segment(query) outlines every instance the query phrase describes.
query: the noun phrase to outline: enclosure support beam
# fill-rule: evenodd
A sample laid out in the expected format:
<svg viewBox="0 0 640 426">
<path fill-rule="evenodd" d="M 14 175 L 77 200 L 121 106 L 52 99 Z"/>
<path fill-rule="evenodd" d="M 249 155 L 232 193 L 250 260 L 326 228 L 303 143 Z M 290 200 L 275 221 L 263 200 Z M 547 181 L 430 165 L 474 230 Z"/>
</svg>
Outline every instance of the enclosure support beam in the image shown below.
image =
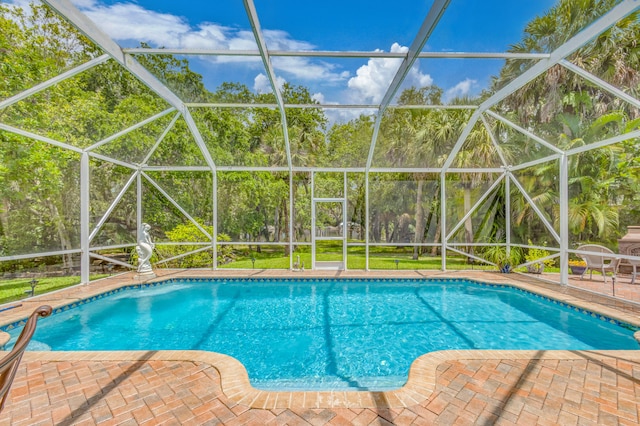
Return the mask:
<svg viewBox="0 0 640 426">
<path fill-rule="evenodd" d="M 511 207 L 510 186 L 510 182 L 513 177 L 511 170 L 507 169 L 506 173 L 505 186 L 504 190 L 505 192 L 505 238 L 508 255 L 511 250 Z M 514 267 L 516 265 L 511 265 Z"/>
<path fill-rule="evenodd" d="M 370 171 L 367 169 L 365 172 L 365 271 L 369 271 L 369 254 L 370 232 L 370 225 L 369 202 L 369 191 L 370 193 L 369 183 Z"/>
<path fill-rule="evenodd" d="M 116 139 L 123 136 L 152 122 L 176 110 L 172 107 L 144 120 L 137 123 L 104 139 L 92 145 L 85 150 L 92 151 L 99 147 Z"/>
<path fill-rule="evenodd" d="M 562 60 L 560 63 L 561 65 L 577 74 L 615 96 L 625 101 L 635 107 L 640 109 L 640 101 L 632 96 L 629 95 L 616 87 L 597 77 L 580 67 L 566 60 Z"/>
<path fill-rule="evenodd" d="M 139 169 L 136 173 L 136 232 L 136 236 L 140 235 L 140 232 L 142 228 L 143 217 L 142 206 L 143 188 L 142 175 Z M 137 237 L 136 242 L 137 244 Z"/>
<path fill-rule="evenodd" d="M 440 222 L 441 229 L 440 233 L 441 237 L 441 267 L 442 271 L 447 271 L 446 259 L 447 255 L 446 222 L 446 175 L 443 170 L 440 174 L 440 181 L 441 179 L 440 187 L 441 223 Z"/>
<path fill-rule="evenodd" d="M 304 103 L 284 103 L 285 109 L 327 109 L 336 110 L 345 109 L 378 110 L 380 105 L 374 104 L 346 104 L 314 103 L 310 104 Z M 249 104 L 243 103 L 187 102 L 184 104 L 189 108 L 224 108 L 222 109 L 237 108 L 254 109 L 258 108 L 277 109 L 278 103 L 255 103 Z M 479 107 L 475 105 L 463 105 L 431 104 L 429 105 L 389 105 L 387 109 L 408 110 L 416 109 L 425 110 L 440 110 L 444 109 L 449 110 L 474 110 Z"/>
<path fill-rule="evenodd" d="M 316 258 L 316 211 L 314 199 L 315 197 L 315 172 L 312 171 L 311 173 L 311 243 L 312 241 L 311 250 L 311 264 L 310 269 L 315 270 Z"/>
<path fill-rule="evenodd" d="M 498 114 L 490 110 L 486 110 L 485 113 L 491 116 L 507 125 L 517 131 L 534 140 L 540 144 L 557 153 L 562 153 L 562 150 L 531 132 L 501 116 Z"/>
<path fill-rule="evenodd" d="M 100 29 L 96 26 L 94 22 L 81 12 L 77 8 L 70 0 L 44 0 L 44 2 L 70 22 L 81 32 L 100 47 L 113 58 L 128 69 L 157 94 L 170 103 L 174 107 L 179 108 L 183 105 L 178 97 L 159 81 L 147 70 L 130 56 L 123 53 L 119 45 Z"/>
<path fill-rule="evenodd" d="M 499 157 L 501 161 L 503 167 L 507 167 L 508 165 L 504 155 L 503 151 L 500 147 L 490 126 L 486 120 L 486 119 L 483 113 L 480 118 L 486 130 Z"/>
<path fill-rule="evenodd" d="M 212 237 L 213 253 L 213 269 L 217 270 L 218 266 L 217 259 L 217 249 L 218 221 L 218 207 L 217 188 L 218 184 L 217 175 L 217 171 L 212 171 L 212 192 L 213 190 L 212 198 L 213 204 L 212 221 L 213 221 L 212 225 L 213 233 Z"/>
<path fill-rule="evenodd" d="M 162 259 L 156 262 L 156 264 L 164 264 L 170 262 L 174 260 L 181 259 L 193 254 L 196 254 L 205 251 L 209 249 L 209 247 L 207 246 L 184 253 L 168 258 Z"/>
<path fill-rule="evenodd" d="M 277 84 L 277 79 L 272 66 L 268 50 L 262 32 L 256 9 L 253 0 L 244 0 L 245 7 L 263 63 L 266 72 L 276 99 L 281 116 L 281 122 L 283 129 L 283 133 L 286 151 L 288 166 L 291 173 L 292 162 L 288 129 L 284 100 Z"/>
<path fill-rule="evenodd" d="M 509 173 L 505 172 L 497 178 L 494 182 L 482 195 L 478 200 L 463 217 L 453 228 L 447 235 L 446 239 L 449 240 L 454 236 L 458 229 L 460 229 L 476 210 L 481 206 L 484 201 L 493 191 L 508 174 Z"/>
<path fill-rule="evenodd" d="M 537 165 L 546 163 L 552 161 L 558 160 L 562 154 L 553 154 L 546 157 L 520 164 L 516 166 L 511 166 L 511 171 L 517 171 L 526 169 Z"/>
<path fill-rule="evenodd" d="M 270 56 L 275 57 L 354 58 L 363 58 L 367 59 L 376 58 L 405 58 L 406 54 L 398 52 L 366 51 L 328 51 L 308 50 L 302 51 L 280 50 L 269 50 Z M 153 56 L 159 54 L 210 56 L 226 56 L 259 57 L 261 53 L 257 50 L 233 50 L 211 49 L 181 48 L 124 48 L 124 52 L 130 54 L 140 54 Z M 544 59 L 549 57 L 549 53 L 507 52 L 423 52 L 418 55 L 419 58 L 469 58 L 492 59 Z"/>
<path fill-rule="evenodd" d="M 184 108 L 181 112 L 183 116 L 187 126 L 194 138 L 198 147 L 203 155 L 205 161 L 210 168 L 214 171 L 216 170 L 216 165 L 212 158 L 210 153 L 202 136 L 188 108 L 184 107 Z"/>
<path fill-rule="evenodd" d="M 628 140 L 640 137 L 640 130 L 636 130 L 628 133 L 624 133 L 598 142 L 585 145 L 570 149 L 566 151 L 566 154 L 570 156 L 584 152 L 605 147 L 614 144 Z"/>
<path fill-rule="evenodd" d="M 100 255 L 96 253 L 91 253 L 91 258 L 99 259 L 125 268 L 131 269 L 135 269 L 137 268 L 133 265 L 129 264 L 125 262 L 119 261 L 113 258 L 106 256 Z"/>
<path fill-rule="evenodd" d="M 562 285 L 568 285 L 568 264 L 569 234 L 568 230 L 569 212 L 568 178 L 568 157 L 565 153 L 560 159 L 559 178 L 560 191 L 559 192 L 560 198 L 559 202 L 560 214 L 560 281 Z"/>
<path fill-rule="evenodd" d="M 93 240 L 99 231 L 110 216 L 113 211 L 119 203 L 124 196 L 137 175 L 140 173 L 136 171 L 131 176 L 125 184 L 115 199 L 108 208 L 93 230 L 89 236 L 89 243 Z"/>
<path fill-rule="evenodd" d="M 149 151 L 143 160 L 141 164 L 146 166 L 147 163 L 158 147 L 163 140 L 170 131 L 174 126 L 176 122 L 181 115 L 181 113 L 177 112 L 172 119 L 168 126 L 164 130 L 163 132 Z"/>
<path fill-rule="evenodd" d="M 483 111 L 496 104 L 525 85 L 544 72 L 561 61 L 566 57 L 614 25 L 620 20 L 632 13 L 640 7 L 640 1 L 636 0 L 625 0 L 615 6 L 608 12 L 564 43 L 551 53 L 550 58 L 541 60 L 490 97 L 480 105 L 479 109 Z"/>
<path fill-rule="evenodd" d="M 476 122 L 479 114 L 489 109 L 558 63 L 591 40 L 608 29 L 621 19 L 632 13 L 640 7 L 640 0 L 625 0 L 613 8 L 600 18 L 553 51 L 549 58 L 541 60 L 484 101 L 474 113 L 455 144 L 443 166 L 445 171 L 450 167 L 455 157 L 461 148 Z"/>
<path fill-rule="evenodd" d="M 104 63 L 110 58 L 109 55 L 104 54 L 57 76 L 46 81 L 36 85 L 1 102 L 0 103 L 0 110 L 9 106 L 58 83 L 74 76 L 97 65 Z"/>
<path fill-rule="evenodd" d="M 173 198 L 154 180 L 149 176 L 146 173 L 142 172 L 143 175 L 146 179 L 149 182 L 172 204 L 192 223 L 209 239 L 213 238 L 201 225 L 177 202 Z"/>
<path fill-rule="evenodd" d="M 294 208 L 293 185 L 293 173 L 291 170 L 289 173 L 289 219 L 288 223 L 289 231 L 289 251 L 290 265 L 290 269 L 293 269 L 293 251 L 294 231 L 293 224 Z M 298 265 L 298 268 L 301 268 L 301 265 Z"/>
<path fill-rule="evenodd" d="M 138 170 L 139 166 L 134 164 L 129 163 L 114 159 L 110 157 L 93 152 L 89 152 L 89 156 L 93 158 L 107 162 L 127 168 L 136 171 Z"/>
<path fill-rule="evenodd" d="M 154 92 L 172 106 L 182 113 L 189 129 L 193 135 L 209 167 L 215 170 L 215 165 L 200 133 L 187 108 L 179 97 L 161 82 L 132 56 L 124 53 L 118 44 L 99 28 L 69 0 L 42 0 L 48 5 L 69 21 L 81 32 L 129 71 Z"/>
<path fill-rule="evenodd" d="M 82 149 L 50 138 L 42 136 L 20 129 L 4 124 L 0 123 L 0 129 L 12 133 L 28 138 L 49 144 L 78 153 L 82 153 L 84 151 Z"/>
<path fill-rule="evenodd" d="M 90 186 L 89 181 L 90 177 L 89 156 L 87 152 L 83 152 L 81 157 L 80 172 L 80 217 L 81 261 L 81 283 L 85 284 L 89 282 L 90 276 L 89 272 L 90 264 L 89 239 L 89 216 Z"/>
<path fill-rule="evenodd" d="M 435 0 L 420 29 L 402 62 L 385 94 L 382 100 L 377 114 L 368 157 L 366 165 L 367 170 L 371 167 L 374 152 L 383 115 L 390 104 L 413 65 L 418 58 L 421 51 L 449 4 L 450 0 Z"/>
<path fill-rule="evenodd" d="M 531 207 L 537 215 L 554 238 L 558 244 L 561 244 L 561 238 L 546 218 L 535 202 L 530 196 L 525 189 L 515 177 L 511 173 L 510 178 L 515 185 L 525 198 Z"/>
<path fill-rule="evenodd" d="M 481 112 L 477 109 L 472 115 L 469 120 L 448 156 L 444 163 L 442 167 L 443 172 L 447 171 L 450 167 L 461 148 L 478 120 L 481 116 Z"/>
<path fill-rule="evenodd" d="M 344 190 L 343 196 L 344 200 L 342 204 L 343 208 L 342 213 L 343 224 L 342 228 L 343 238 L 343 270 L 347 271 L 347 242 L 348 234 L 350 227 L 350 222 L 348 219 L 348 207 L 347 209 L 348 201 L 348 185 L 347 180 L 348 178 L 346 170 L 343 174 L 343 180 Z"/>
</svg>

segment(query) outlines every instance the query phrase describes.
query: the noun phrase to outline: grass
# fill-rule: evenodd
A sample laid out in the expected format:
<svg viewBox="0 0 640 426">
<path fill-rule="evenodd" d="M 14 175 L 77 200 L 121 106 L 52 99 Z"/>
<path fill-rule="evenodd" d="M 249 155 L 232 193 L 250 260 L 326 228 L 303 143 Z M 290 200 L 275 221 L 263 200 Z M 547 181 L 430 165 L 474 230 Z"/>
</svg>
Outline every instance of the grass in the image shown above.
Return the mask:
<svg viewBox="0 0 640 426">
<path fill-rule="evenodd" d="M 441 257 L 422 256 L 417 260 L 412 260 L 412 248 L 378 247 L 371 247 L 369 254 L 369 270 L 439 270 L 441 266 Z M 277 250 L 264 249 L 260 252 L 252 252 L 227 264 L 219 265 L 219 268 L 250 269 L 282 269 L 286 270 L 290 268 L 289 256 L 284 256 L 284 252 L 281 248 Z M 23 299 L 30 295 L 31 288 L 30 284 L 31 278 L 12 279 L 0 280 L 0 304 Z M 69 276 L 67 277 L 54 277 L 38 279 L 35 294 L 41 294 L 80 284 L 80 276 Z M 447 261 L 447 269 L 452 270 L 496 270 L 493 266 L 486 264 L 470 264 L 461 256 L 448 256 Z M 364 270 L 366 265 L 366 255 L 364 247 L 348 247 L 347 268 L 353 270 Z M 342 257 L 341 247 L 337 253 L 335 246 L 318 249 L 317 256 L 318 260 L 325 261 L 340 261 Z M 308 271 L 311 267 L 311 258 L 310 247 L 301 247 L 294 254 L 294 264 L 298 258 Z M 95 274 L 89 279 L 94 280 L 108 276 L 107 274 Z M 544 272 L 559 272 L 559 268 L 547 267 Z M 524 272 L 525 268 L 517 270 Z"/>
<path fill-rule="evenodd" d="M 0 280 L 0 303 L 5 303 L 20 300 L 30 296 L 31 290 L 30 282 L 33 278 L 18 278 L 14 279 L 6 279 Z M 80 276 L 68 276 L 66 277 L 50 277 L 37 279 L 38 282 L 35 288 L 35 295 L 46 293 L 75 285 L 80 283 Z M 108 274 L 95 274 L 90 277 L 91 281 L 108 276 Z"/>
<path fill-rule="evenodd" d="M 441 268 L 441 261 L 440 257 L 421 256 L 418 260 L 413 260 L 411 251 L 389 253 L 389 250 L 370 250 L 369 268 L 375 270 L 414 270 L 418 269 L 431 270 L 437 270 Z M 251 256 L 238 258 L 234 261 L 223 265 L 219 265 L 220 268 L 249 269 L 289 269 L 290 265 L 289 256 L 284 256 L 282 250 L 271 252 L 263 250 L 261 253 L 253 252 Z M 364 248 L 349 248 L 347 258 L 347 268 L 354 270 L 365 270 L 366 258 Z M 449 256 L 447 260 L 447 268 L 454 270 L 468 269 L 485 270 L 491 270 L 496 268 L 487 264 L 469 264 L 461 257 Z M 342 261 L 342 253 L 325 252 L 316 254 L 318 261 Z M 311 268 L 311 253 L 303 252 L 294 252 L 294 264 L 300 256 L 300 263 L 305 265 L 306 270 Z M 252 255 L 255 260 L 255 265 L 251 260 Z"/>
</svg>

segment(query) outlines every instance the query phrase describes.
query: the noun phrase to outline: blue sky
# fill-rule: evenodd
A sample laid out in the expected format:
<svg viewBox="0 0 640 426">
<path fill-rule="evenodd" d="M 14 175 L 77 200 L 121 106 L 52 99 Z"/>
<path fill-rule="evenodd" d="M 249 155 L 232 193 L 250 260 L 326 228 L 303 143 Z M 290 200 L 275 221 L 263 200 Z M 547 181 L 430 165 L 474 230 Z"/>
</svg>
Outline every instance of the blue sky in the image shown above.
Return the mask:
<svg viewBox="0 0 640 426">
<path fill-rule="evenodd" d="M 407 51 L 431 6 L 431 0 L 362 1 L 326 0 L 319 2 L 284 0 L 255 0 L 255 5 L 269 49 L 302 50 Z M 71 0 L 123 47 L 137 47 L 142 40 L 152 46 L 223 49 L 252 49 L 256 47 L 243 4 L 241 0 L 196 1 L 154 0 L 121 1 L 105 0 Z M 555 0 L 452 0 L 424 49 L 430 51 L 501 52 L 521 40 L 525 24 L 554 5 Z M 395 59 L 274 58 L 274 65 L 279 81 L 306 86 L 317 99 L 324 103 L 379 103 L 400 61 Z M 445 91 L 445 97 L 478 93 L 488 85 L 491 75 L 497 74 L 503 62 L 499 60 L 450 60 L 420 60 L 406 79 L 405 86 L 435 84 Z M 188 57 L 193 69 L 203 75 L 208 88 L 213 91 L 223 81 L 241 82 L 257 92 L 269 90 L 261 62 L 254 58 L 240 58 Z"/>
</svg>

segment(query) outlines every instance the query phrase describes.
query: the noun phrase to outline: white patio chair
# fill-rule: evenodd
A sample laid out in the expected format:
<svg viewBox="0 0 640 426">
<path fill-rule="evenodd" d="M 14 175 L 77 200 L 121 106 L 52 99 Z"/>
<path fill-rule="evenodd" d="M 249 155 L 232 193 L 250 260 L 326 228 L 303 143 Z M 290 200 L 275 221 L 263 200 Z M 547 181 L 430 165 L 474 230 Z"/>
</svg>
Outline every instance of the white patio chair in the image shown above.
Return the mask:
<svg viewBox="0 0 640 426">
<path fill-rule="evenodd" d="M 619 263 L 619 259 L 614 257 L 615 253 L 606 247 L 594 244 L 589 244 L 585 245 L 582 245 L 577 248 L 578 251 L 589 252 L 593 252 L 593 254 L 577 254 L 586 262 L 587 266 L 581 277 L 582 280 L 588 270 L 590 273 L 590 278 L 592 281 L 592 274 L 594 270 L 601 272 L 605 283 L 606 283 L 606 272 L 612 272 L 612 280 L 615 282 L 616 275 Z"/>
<path fill-rule="evenodd" d="M 631 266 L 632 268 L 632 274 L 631 272 L 632 277 L 631 284 L 635 284 L 636 277 L 640 272 L 637 267 L 640 266 L 640 259 L 625 259 L 625 260 L 620 263 L 623 264 L 627 264 Z"/>
</svg>

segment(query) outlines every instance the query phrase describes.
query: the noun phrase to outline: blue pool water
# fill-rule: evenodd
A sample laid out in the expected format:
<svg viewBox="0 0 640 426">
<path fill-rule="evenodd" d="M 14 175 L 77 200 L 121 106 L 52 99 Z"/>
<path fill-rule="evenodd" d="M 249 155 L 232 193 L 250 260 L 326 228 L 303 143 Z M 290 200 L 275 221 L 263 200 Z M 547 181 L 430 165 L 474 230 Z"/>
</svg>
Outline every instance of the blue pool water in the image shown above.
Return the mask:
<svg viewBox="0 0 640 426">
<path fill-rule="evenodd" d="M 631 330 L 531 295 L 511 287 L 483 285 L 462 281 L 394 280 L 308 280 L 212 280 L 178 280 L 150 288 L 129 289 L 54 315 L 40 321 L 30 350 L 145 350 L 195 349 L 219 352 L 233 356 L 243 363 L 254 386 L 264 389 L 385 389 L 401 387 L 406 381 L 410 365 L 419 356 L 432 351 L 447 349 L 639 349 Z"/>
</svg>

